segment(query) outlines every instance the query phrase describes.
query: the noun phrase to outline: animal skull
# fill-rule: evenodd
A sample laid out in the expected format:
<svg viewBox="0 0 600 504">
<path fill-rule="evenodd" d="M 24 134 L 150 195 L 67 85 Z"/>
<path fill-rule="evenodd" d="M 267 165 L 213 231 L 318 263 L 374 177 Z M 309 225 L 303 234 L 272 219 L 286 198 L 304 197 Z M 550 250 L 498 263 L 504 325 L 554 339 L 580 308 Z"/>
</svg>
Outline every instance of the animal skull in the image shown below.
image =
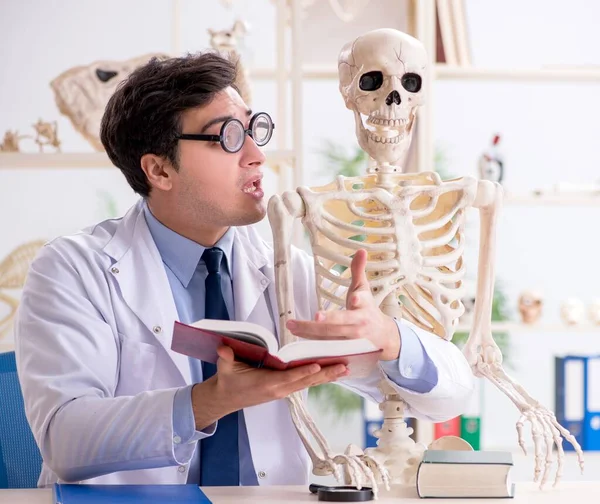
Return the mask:
<svg viewBox="0 0 600 504">
<path fill-rule="evenodd" d="M 343 47 L 338 58 L 339 88 L 348 109 L 354 111 L 357 138 L 360 146 L 376 161 L 378 170 L 383 165 L 399 166 L 403 161 L 410 145 L 417 107 L 423 104 L 425 100 L 424 84 L 428 78 L 427 56 L 423 44 L 416 39 L 402 32 L 392 29 L 378 29 L 361 36 Z"/>
<path fill-rule="evenodd" d="M 534 291 L 525 291 L 519 296 L 518 307 L 519 311 L 523 323 L 528 324 L 533 324 L 538 321 L 542 314 L 543 302 L 541 293 Z"/>
</svg>

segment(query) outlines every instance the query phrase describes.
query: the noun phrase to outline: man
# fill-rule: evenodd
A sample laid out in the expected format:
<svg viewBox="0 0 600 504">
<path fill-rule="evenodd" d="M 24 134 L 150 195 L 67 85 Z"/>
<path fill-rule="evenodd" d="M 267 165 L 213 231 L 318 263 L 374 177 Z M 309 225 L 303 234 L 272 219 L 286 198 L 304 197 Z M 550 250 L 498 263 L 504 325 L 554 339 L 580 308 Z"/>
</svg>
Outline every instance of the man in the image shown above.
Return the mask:
<svg viewBox="0 0 600 504">
<path fill-rule="evenodd" d="M 222 347 L 217 368 L 170 351 L 174 320 L 189 323 L 202 318 L 229 318 L 259 323 L 276 334 L 278 321 L 273 272 L 273 251 L 250 225 L 264 218 L 266 207 L 260 181 L 265 158 L 258 146 L 268 142 L 272 129 L 269 115 L 251 113 L 234 88 L 235 66 L 217 55 L 208 53 L 163 61 L 154 60 L 133 73 L 112 96 L 103 117 L 101 137 L 109 157 L 142 199 L 121 219 L 102 222 L 75 235 L 58 238 L 46 245 L 31 267 L 23 295 L 16 328 L 17 356 L 27 415 L 45 462 L 38 484 L 47 485 L 59 480 L 101 483 L 198 483 L 204 485 L 302 484 L 309 478 L 308 457 L 291 420 L 285 396 L 314 385 L 339 380 L 348 373 L 343 364 L 322 369 L 314 365 L 283 372 L 255 369 L 234 361 L 232 350 Z M 352 265 L 353 280 L 347 310 L 326 315 L 316 313 L 312 261 L 306 254 L 293 250 L 296 319 L 289 326 L 296 335 L 307 337 L 368 337 L 382 350 L 381 365 L 416 416 L 441 421 L 460 414 L 472 388 L 472 375 L 464 357 L 451 343 L 385 316 L 374 303 L 364 273 L 365 253 L 357 254 Z M 343 383 L 367 397 L 380 398 L 375 374 L 367 379 Z"/>
</svg>

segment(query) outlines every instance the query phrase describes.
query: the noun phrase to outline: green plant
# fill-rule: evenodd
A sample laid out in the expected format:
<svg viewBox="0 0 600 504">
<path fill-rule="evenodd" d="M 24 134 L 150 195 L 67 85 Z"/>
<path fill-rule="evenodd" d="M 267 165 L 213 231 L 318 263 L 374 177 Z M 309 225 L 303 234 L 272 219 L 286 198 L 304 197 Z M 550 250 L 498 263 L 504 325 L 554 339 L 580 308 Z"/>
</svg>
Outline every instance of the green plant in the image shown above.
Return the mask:
<svg viewBox="0 0 600 504">
<path fill-rule="evenodd" d="M 109 193 L 100 189 L 97 193 L 98 198 L 102 201 L 103 208 L 101 212 L 102 214 L 102 218 L 114 218 L 118 217 L 118 213 L 117 204 L 115 198 Z"/>
</svg>

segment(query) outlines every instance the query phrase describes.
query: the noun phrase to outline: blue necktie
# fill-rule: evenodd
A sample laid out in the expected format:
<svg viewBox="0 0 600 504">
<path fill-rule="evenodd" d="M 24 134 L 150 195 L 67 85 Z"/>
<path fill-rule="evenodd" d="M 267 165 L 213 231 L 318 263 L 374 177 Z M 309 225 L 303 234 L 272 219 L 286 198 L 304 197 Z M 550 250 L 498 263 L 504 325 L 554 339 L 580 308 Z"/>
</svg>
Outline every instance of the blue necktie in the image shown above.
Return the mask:
<svg viewBox="0 0 600 504">
<path fill-rule="evenodd" d="M 238 412 L 234 412 L 218 420 L 217 431 L 211 436 L 200 441 L 201 457 L 200 486 L 239 486 Z M 205 318 L 214 319 L 229 320 L 227 308 L 222 294 L 220 269 L 224 254 L 221 249 L 214 247 L 205 250 L 202 257 L 207 267 L 208 273 L 205 283 L 206 294 L 205 311 Z M 202 362 L 204 380 L 216 374 L 216 364 Z"/>
</svg>

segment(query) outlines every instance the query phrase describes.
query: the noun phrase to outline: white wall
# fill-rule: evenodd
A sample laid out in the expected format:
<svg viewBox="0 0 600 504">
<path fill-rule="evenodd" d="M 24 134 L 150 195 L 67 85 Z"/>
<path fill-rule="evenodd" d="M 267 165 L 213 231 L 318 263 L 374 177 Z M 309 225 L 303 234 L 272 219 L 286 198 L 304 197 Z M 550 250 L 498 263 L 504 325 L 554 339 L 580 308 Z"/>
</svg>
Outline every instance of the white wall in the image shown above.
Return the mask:
<svg viewBox="0 0 600 504">
<path fill-rule="evenodd" d="M 476 158 L 496 130 L 503 134 L 508 189 L 519 192 L 561 181 L 588 182 L 598 181 L 596 131 L 600 108 L 600 84 L 513 83 L 505 82 L 443 81 L 435 84 L 435 143 L 446 153 L 452 173 L 475 175 Z M 172 51 L 171 3 L 166 0 L 64 0 L 60 2 L 1 0 L 0 11 L 0 134 L 10 128 L 29 133 L 36 119 L 57 120 L 64 151 L 92 151 L 89 145 L 58 112 L 48 82 L 67 68 L 101 59 L 122 59 L 152 51 Z M 497 274 L 514 304 L 521 289 L 539 286 L 546 296 L 544 322 L 557 322 L 559 301 L 570 295 L 587 301 L 600 296 L 594 260 L 599 243 L 593 224 L 600 215 L 596 208 L 505 207 L 498 229 Z M 484 2 L 467 0 L 467 11 L 474 65 L 531 67 L 546 64 L 599 64 L 599 34 L 594 23 L 600 14 L 599 2 L 576 0 L 567 3 L 556 0 L 497 0 Z M 110 193 L 122 214 L 136 199 L 118 170 L 28 170 L 0 171 L 0 258 L 24 241 L 73 231 L 108 216 L 101 194 Z M 181 51 L 195 51 L 208 46 L 207 28 L 226 29 L 238 15 L 250 22 L 252 30 L 243 50 L 247 64 L 258 67 L 273 67 L 275 60 L 275 10 L 270 0 L 234 1 L 233 11 L 212 0 L 182 0 L 181 5 Z M 332 177 L 316 152 L 324 139 L 337 140 L 350 148 L 355 146 L 353 116 L 344 107 L 335 81 L 306 81 L 304 115 L 305 184 L 316 184 Z M 514 376 L 545 404 L 552 406 L 552 356 L 560 352 L 593 352 L 599 349 L 598 335 L 565 333 L 513 334 Z M 376 0 L 379 8 L 363 15 L 355 25 L 345 25 L 333 16 L 324 1 L 307 14 L 305 28 L 305 62 L 335 65 L 340 44 L 366 30 L 380 26 L 404 27 L 402 3 Z M 485 448 L 516 448 L 514 425 L 518 415 L 509 400 L 487 386 L 483 424 Z M 254 81 L 254 108 L 275 112 L 276 100 L 272 82 Z M 350 429 L 330 429 L 336 446 L 361 441 L 360 426 Z M 470 273 L 475 271 L 477 225 L 472 224 Z M 270 172 L 265 179 L 269 195 L 277 188 L 276 179 Z M 35 150 L 34 145 L 23 143 L 24 150 Z M 266 235 L 270 234 L 265 221 L 262 228 Z"/>
</svg>

